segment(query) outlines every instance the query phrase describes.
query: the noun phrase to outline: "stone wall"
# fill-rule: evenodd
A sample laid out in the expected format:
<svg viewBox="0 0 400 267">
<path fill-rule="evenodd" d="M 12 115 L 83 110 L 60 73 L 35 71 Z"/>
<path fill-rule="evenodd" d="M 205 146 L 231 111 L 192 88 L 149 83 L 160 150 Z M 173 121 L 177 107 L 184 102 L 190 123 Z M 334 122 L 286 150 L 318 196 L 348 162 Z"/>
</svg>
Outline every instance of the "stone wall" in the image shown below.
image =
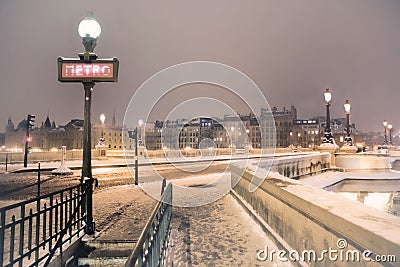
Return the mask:
<svg viewBox="0 0 400 267">
<path fill-rule="evenodd" d="M 297 179 L 301 176 L 307 175 L 314 174 L 321 171 L 328 170 L 330 167 L 331 157 L 331 153 L 308 153 L 306 154 L 301 154 L 290 156 L 284 156 L 280 157 L 278 155 L 274 158 L 272 166 L 270 171 L 276 172 L 286 177 L 291 178 Z"/>
</svg>

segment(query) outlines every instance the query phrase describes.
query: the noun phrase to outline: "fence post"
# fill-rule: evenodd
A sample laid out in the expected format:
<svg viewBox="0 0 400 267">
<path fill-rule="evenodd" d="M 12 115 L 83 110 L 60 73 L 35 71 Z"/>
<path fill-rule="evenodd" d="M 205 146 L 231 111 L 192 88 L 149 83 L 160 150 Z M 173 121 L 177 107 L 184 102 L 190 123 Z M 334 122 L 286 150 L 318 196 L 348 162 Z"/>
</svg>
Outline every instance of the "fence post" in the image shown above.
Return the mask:
<svg viewBox="0 0 400 267">
<path fill-rule="evenodd" d="M 41 164 L 39 161 L 38 166 L 38 184 L 37 191 L 38 189 L 37 193 L 37 197 L 40 197 L 40 187 L 41 179 L 40 181 L 41 176 L 40 178 L 41 174 Z"/>
</svg>

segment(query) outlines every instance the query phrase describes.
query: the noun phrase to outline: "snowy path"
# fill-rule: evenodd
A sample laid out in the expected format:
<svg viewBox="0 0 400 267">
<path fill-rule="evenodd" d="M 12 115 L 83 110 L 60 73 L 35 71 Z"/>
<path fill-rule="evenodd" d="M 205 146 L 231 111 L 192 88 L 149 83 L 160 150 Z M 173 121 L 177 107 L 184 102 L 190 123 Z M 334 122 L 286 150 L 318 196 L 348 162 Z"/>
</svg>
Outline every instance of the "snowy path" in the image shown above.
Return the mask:
<svg viewBox="0 0 400 267">
<path fill-rule="evenodd" d="M 217 201 L 207 205 L 191 208 L 185 208 L 173 207 L 173 214 L 170 246 L 168 247 L 166 266 L 293 266 L 289 263 L 275 262 L 262 262 L 257 260 L 257 250 L 262 249 L 266 246 L 270 249 L 277 249 L 276 245 L 273 243 L 263 231 L 243 209 L 229 193 Z"/>
</svg>

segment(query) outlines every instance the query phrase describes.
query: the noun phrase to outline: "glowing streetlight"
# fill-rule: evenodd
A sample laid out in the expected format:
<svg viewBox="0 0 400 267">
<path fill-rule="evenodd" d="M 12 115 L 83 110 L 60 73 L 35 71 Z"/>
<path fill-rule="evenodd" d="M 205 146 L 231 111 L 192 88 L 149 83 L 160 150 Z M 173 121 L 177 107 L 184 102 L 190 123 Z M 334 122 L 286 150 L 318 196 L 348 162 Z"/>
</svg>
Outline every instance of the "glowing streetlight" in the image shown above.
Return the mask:
<svg viewBox="0 0 400 267">
<path fill-rule="evenodd" d="M 326 120 L 325 135 L 323 141 L 323 143 L 327 143 L 334 144 L 334 141 L 333 136 L 331 132 L 330 123 L 330 110 L 329 112 L 330 103 L 332 99 L 332 95 L 330 91 L 330 89 L 326 89 L 324 95 L 324 99 L 326 103 Z"/>
<path fill-rule="evenodd" d="M 388 124 L 388 126 L 387 126 L 389 130 L 389 145 L 392 145 L 392 128 L 393 128 L 392 124 Z"/>
<path fill-rule="evenodd" d="M 385 120 L 383 121 L 384 131 L 384 145 L 387 145 L 387 132 L 386 128 L 388 124 L 389 123 Z"/>
<path fill-rule="evenodd" d="M 346 132 L 347 134 L 345 138 L 344 139 L 344 145 L 348 146 L 352 146 L 353 144 L 352 137 L 351 139 L 350 132 L 350 117 L 351 105 L 349 101 L 350 100 L 346 100 L 345 105 L 344 103 L 344 108 L 347 122 L 346 127 Z"/>
<path fill-rule="evenodd" d="M 105 116 L 104 114 L 101 114 L 99 118 L 102 124 L 106 123 L 105 122 L 106 117 Z"/>
<path fill-rule="evenodd" d="M 89 53 L 93 52 L 95 47 L 97 43 L 97 39 L 100 35 L 101 33 L 101 29 L 100 25 L 94 17 L 92 12 L 88 12 L 86 17 L 81 21 L 78 27 L 78 30 L 79 34 L 82 38 L 82 44 L 84 45 L 86 52 L 90 52 Z"/>
</svg>

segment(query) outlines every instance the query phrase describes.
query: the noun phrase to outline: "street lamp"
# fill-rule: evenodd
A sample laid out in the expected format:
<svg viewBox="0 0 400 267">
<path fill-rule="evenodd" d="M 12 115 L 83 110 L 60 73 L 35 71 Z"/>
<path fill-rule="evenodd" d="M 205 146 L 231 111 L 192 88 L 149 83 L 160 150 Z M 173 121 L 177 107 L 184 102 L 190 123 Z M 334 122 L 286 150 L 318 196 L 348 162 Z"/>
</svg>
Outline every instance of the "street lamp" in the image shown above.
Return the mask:
<svg viewBox="0 0 400 267">
<path fill-rule="evenodd" d="M 347 134 L 345 138 L 344 139 L 344 145 L 348 146 L 352 146 L 353 144 L 352 137 L 351 139 L 350 132 L 350 117 L 351 105 L 349 101 L 350 100 L 346 100 L 345 105 L 344 103 L 344 108 L 347 122 L 346 127 L 346 132 Z"/>
<path fill-rule="evenodd" d="M 384 131 L 384 141 L 383 145 L 387 145 L 387 133 L 386 128 L 388 124 L 389 123 L 385 120 L 383 121 Z"/>
<path fill-rule="evenodd" d="M 326 103 L 326 124 L 324 137 L 322 142 L 326 144 L 334 144 L 334 141 L 333 136 L 331 132 L 330 123 L 330 113 L 329 111 L 330 103 L 332 99 L 332 95 L 330 91 L 330 89 L 326 89 L 325 93 L 324 94 L 324 99 Z"/>
<path fill-rule="evenodd" d="M 101 28 L 99 24 L 95 19 L 92 12 L 88 12 L 86 17 L 80 23 L 78 27 L 78 32 L 82 39 L 82 43 L 85 49 L 85 53 L 79 53 L 79 59 L 58 57 L 57 61 L 58 71 L 58 81 L 63 82 L 78 82 L 83 84 L 84 90 L 84 110 L 83 145 L 83 155 L 81 181 L 85 187 L 86 195 L 84 200 L 83 211 L 85 215 L 85 232 L 88 234 L 94 234 L 94 225 L 92 213 L 92 207 L 93 181 L 91 163 L 91 121 L 90 123 L 91 96 L 95 82 L 117 82 L 118 74 L 119 62 L 117 58 L 107 59 L 97 59 L 97 55 L 93 52 L 97 43 L 97 39 L 101 33 Z"/>
<path fill-rule="evenodd" d="M 93 221 L 92 206 L 93 182 L 91 160 L 91 121 L 90 123 L 91 96 L 95 83 L 90 80 L 88 81 L 82 81 L 85 93 L 84 108 L 84 121 L 83 144 L 83 152 L 82 175 L 82 183 L 85 178 L 88 179 L 87 189 L 88 191 L 85 199 L 86 225 L 85 232 L 88 234 L 93 234 L 95 226 Z M 92 12 L 88 12 L 87 16 L 79 23 L 78 30 L 79 34 L 82 38 L 82 43 L 85 48 L 85 53 L 79 55 L 81 60 L 87 63 L 97 59 L 97 55 L 93 52 L 97 42 L 97 39 L 101 32 L 101 28 L 98 22 L 94 18 Z"/>
<path fill-rule="evenodd" d="M 136 127 L 135 132 L 136 133 L 135 138 L 135 185 L 137 185 L 139 184 L 138 165 L 138 148 L 139 138 L 138 127 Z M 143 120 L 139 119 L 138 123 L 139 127 L 139 131 L 141 131 L 141 127 L 143 124 L 144 123 Z M 140 133 L 140 137 L 141 139 L 141 135 Z"/>
<path fill-rule="evenodd" d="M 105 121 L 106 118 L 104 114 L 101 114 L 99 118 L 101 122 L 101 135 L 99 143 L 99 145 L 105 145 L 104 131 L 105 123 L 104 125 Z"/>
<path fill-rule="evenodd" d="M 393 128 L 392 124 L 388 124 L 388 126 L 387 126 L 389 130 L 389 145 L 392 145 L 392 126 Z"/>
</svg>

